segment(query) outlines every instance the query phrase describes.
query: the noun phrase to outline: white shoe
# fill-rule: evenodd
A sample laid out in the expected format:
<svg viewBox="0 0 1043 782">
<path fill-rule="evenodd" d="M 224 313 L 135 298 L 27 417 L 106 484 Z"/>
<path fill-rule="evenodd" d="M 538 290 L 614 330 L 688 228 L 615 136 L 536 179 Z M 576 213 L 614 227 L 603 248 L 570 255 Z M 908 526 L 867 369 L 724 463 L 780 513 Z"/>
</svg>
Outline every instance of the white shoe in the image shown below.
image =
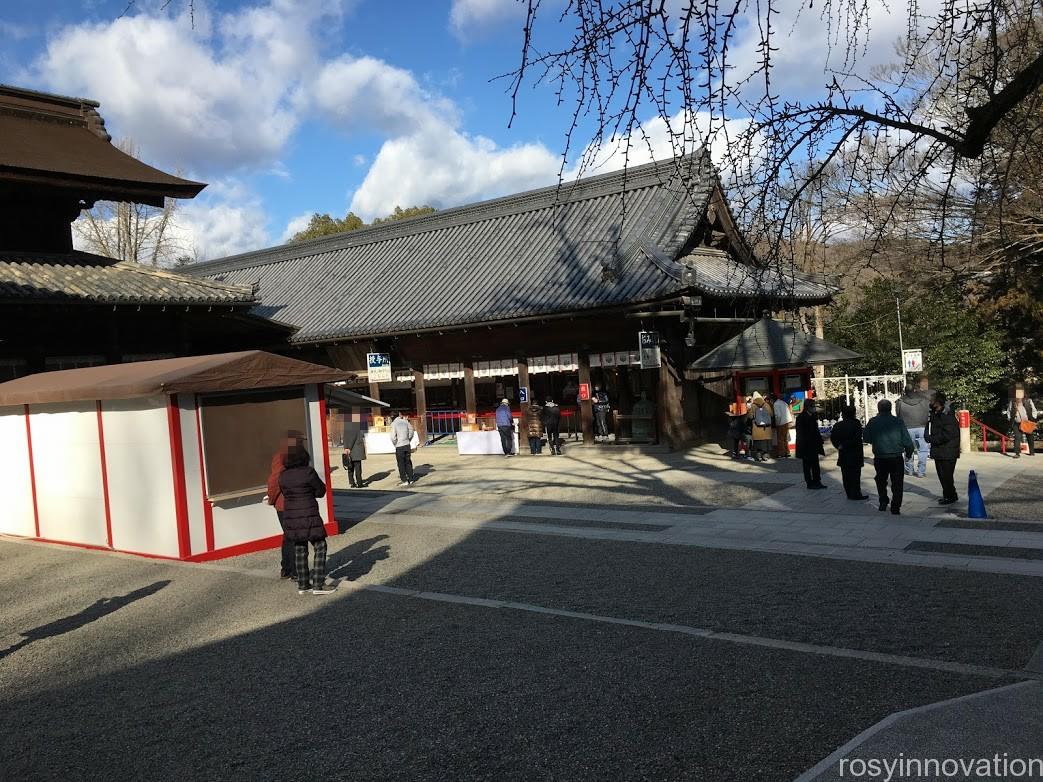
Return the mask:
<svg viewBox="0 0 1043 782">
<path fill-rule="evenodd" d="M 398 486 L 402 487 L 403 486 L 408 486 L 411 484 L 407 481 L 403 481 L 399 483 Z"/>
</svg>

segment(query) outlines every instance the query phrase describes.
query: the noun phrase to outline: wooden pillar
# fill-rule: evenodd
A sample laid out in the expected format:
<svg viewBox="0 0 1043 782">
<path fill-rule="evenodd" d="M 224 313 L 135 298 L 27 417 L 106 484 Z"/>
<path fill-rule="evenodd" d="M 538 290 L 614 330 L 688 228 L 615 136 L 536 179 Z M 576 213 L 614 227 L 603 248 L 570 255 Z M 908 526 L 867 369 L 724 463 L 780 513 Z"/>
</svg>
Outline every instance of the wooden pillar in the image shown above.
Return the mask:
<svg viewBox="0 0 1043 782">
<path fill-rule="evenodd" d="M 474 369 L 472 360 L 464 362 L 464 382 L 465 404 L 465 412 L 469 415 L 476 415 L 476 397 L 474 377 Z"/>
<path fill-rule="evenodd" d="M 673 449 L 681 448 L 690 437 L 685 417 L 682 379 L 677 373 L 664 355 L 660 369 L 657 396 L 658 423 L 660 441 Z"/>
<path fill-rule="evenodd" d="M 369 396 L 376 400 L 381 400 L 379 383 L 371 381 L 369 383 Z M 374 353 L 378 352 L 376 344 L 370 344 L 370 350 L 368 351 Z M 393 373 L 391 377 L 395 377 Z"/>
<path fill-rule="evenodd" d="M 589 398 L 587 401 L 578 401 L 584 444 L 594 444 L 593 412 L 592 402 Z M 578 354 L 579 381 L 580 385 L 586 384 L 592 396 L 593 392 L 591 381 L 589 354 L 582 352 Z"/>
<path fill-rule="evenodd" d="M 427 443 L 426 422 L 426 390 L 423 369 L 414 369 L 413 372 L 415 393 L 418 419 L 416 428 L 421 445 Z"/>
<path fill-rule="evenodd" d="M 529 388 L 529 383 L 528 358 L 518 358 L 518 388 L 524 387 L 529 390 L 530 398 L 531 403 L 531 388 Z M 522 406 L 519 400 L 519 410 Z M 520 390 L 519 392 L 519 399 L 520 401 Z"/>
</svg>

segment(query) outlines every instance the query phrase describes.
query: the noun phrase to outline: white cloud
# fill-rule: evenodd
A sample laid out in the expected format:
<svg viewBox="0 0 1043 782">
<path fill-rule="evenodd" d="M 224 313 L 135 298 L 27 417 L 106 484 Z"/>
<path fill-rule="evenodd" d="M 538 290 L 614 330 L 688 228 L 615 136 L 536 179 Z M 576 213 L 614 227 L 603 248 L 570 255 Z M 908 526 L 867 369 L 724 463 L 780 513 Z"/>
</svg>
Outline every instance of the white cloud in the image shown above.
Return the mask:
<svg viewBox="0 0 1043 782">
<path fill-rule="evenodd" d="M 500 148 L 492 141 L 480 136 L 471 136 L 442 121 L 427 126 L 418 132 L 385 142 L 365 178 L 352 199 L 350 208 L 366 220 L 389 213 L 397 206 L 429 205 L 443 208 L 551 184 L 556 181 L 560 159 L 543 145 L 532 143 Z"/>
<path fill-rule="evenodd" d="M 307 212 L 291 218 L 279 239 L 279 243 L 285 243 L 292 239 L 294 235 L 305 229 L 308 225 L 311 219 L 313 213 Z"/>
<path fill-rule="evenodd" d="M 456 109 L 450 101 L 431 94 L 421 88 L 411 72 L 371 57 L 356 58 L 345 56 L 324 65 L 312 85 L 312 99 L 316 107 L 332 122 L 345 131 L 375 130 L 388 135 L 397 136 L 414 132 L 444 119 L 455 121 Z"/>
<path fill-rule="evenodd" d="M 483 33 L 494 27 L 509 21 L 525 18 L 526 5 L 518 0 L 453 0 L 449 18 L 450 28 L 459 39 L 464 40 L 474 35 Z"/>
<path fill-rule="evenodd" d="M 268 229 L 268 216 L 259 197 L 247 186 L 234 178 L 213 183 L 193 200 L 180 202 L 176 217 L 177 231 L 183 237 L 181 241 L 200 260 L 212 259 L 268 246 L 273 242 Z"/>
<path fill-rule="evenodd" d="M 858 4 L 821 2 L 818 6 L 810 5 L 804 0 L 779 0 L 771 5 L 771 23 L 775 36 L 771 55 L 772 69 L 772 91 L 792 100 L 819 94 L 833 79 L 833 69 L 869 77 L 872 67 L 896 61 L 895 44 L 907 35 L 909 0 L 867 0 L 864 9 Z M 761 26 L 752 18 L 729 50 L 730 83 L 735 84 L 758 69 L 763 54 L 760 47 Z M 942 0 L 916 0 L 916 11 L 920 19 L 928 19 L 938 13 Z M 763 89 L 763 77 L 757 77 L 748 89 Z M 851 60 L 845 62 L 848 51 L 848 36 L 852 37 Z M 838 81 L 844 83 L 844 77 L 838 73 Z"/>
<path fill-rule="evenodd" d="M 116 134 L 134 139 L 148 156 L 167 166 L 178 166 L 205 174 L 274 163 L 299 122 L 298 92 L 300 81 L 314 69 L 317 29 L 321 22 L 341 14 L 340 0 L 272 0 L 267 4 L 211 18 L 204 9 L 197 10 L 195 30 L 184 16 L 138 14 L 103 23 L 66 26 L 48 40 L 46 48 L 26 76 L 48 89 L 67 94 L 82 94 L 97 99 Z"/>
</svg>

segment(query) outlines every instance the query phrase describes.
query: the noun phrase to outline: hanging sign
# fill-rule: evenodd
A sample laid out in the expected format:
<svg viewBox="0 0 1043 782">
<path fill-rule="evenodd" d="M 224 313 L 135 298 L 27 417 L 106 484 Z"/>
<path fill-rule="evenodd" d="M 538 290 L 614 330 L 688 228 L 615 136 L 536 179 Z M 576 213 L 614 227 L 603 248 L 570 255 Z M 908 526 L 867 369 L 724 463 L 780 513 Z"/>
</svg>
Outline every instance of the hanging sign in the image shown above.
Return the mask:
<svg viewBox="0 0 1043 782">
<path fill-rule="evenodd" d="M 580 383 L 578 397 L 580 401 L 589 401 L 591 397 L 590 388 L 590 383 Z"/>
<path fill-rule="evenodd" d="M 391 360 L 389 354 L 381 353 L 367 353 L 367 357 L 368 377 L 370 383 L 392 382 Z"/>
<path fill-rule="evenodd" d="M 521 403 L 526 403 L 529 401 L 528 394 L 528 387 L 524 386 L 520 386 L 518 394 L 518 401 Z"/>
<path fill-rule="evenodd" d="M 922 349 L 908 349 L 903 351 L 903 367 L 905 372 L 909 373 L 922 371 L 923 368 Z"/>
<path fill-rule="evenodd" d="M 640 365 L 642 369 L 657 368 L 661 368 L 661 353 L 658 332 L 652 331 L 643 331 L 639 333 L 639 343 Z"/>
</svg>

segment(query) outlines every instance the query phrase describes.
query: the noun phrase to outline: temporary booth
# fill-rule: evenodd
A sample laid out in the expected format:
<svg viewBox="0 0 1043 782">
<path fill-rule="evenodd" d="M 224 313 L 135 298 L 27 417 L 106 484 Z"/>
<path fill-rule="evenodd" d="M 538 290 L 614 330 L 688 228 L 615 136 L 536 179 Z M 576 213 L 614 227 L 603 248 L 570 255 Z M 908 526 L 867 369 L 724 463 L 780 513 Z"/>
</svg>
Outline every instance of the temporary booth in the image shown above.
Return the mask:
<svg viewBox="0 0 1043 782">
<path fill-rule="evenodd" d="M 765 316 L 734 337 L 688 365 L 688 376 L 702 378 L 718 374 L 730 375 L 732 400 L 729 407 L 734 413 L 746 413 L 745 399 L 756 391 L 764 395 L 774 394 L 788 403 L 795 414 L 800 412 L 805 398 L 813 394 L 811 379 L 813 366 L 840 363 L 860 358 L 860 354 Z M 789 434 L 789 449 L 795 449 L 795 430 L 791 428 Z"/>
<path fill-rule="evenodd" d="M 773 393 L 781 397 L 803 397 L 812 387 L 810 382 L 812 366 L 846 362 L 860 358 L 860 354 L 767 317 L 764 317 L 734 337 L 688 365 L 688 375 L 703 376 L 724 371 L 732 376 L 735 402 L 742 404 L 746 396 L 758 391 L 765 395 Z"/>
<path fill-rule="evenodd" d="M 317 472 L 329 483 L 324 384 L 346 378 L 344 371 L 257 351 L 206 356 L 168 359 L 40 373 L 0 384 L 0 435 L 5 446 L 0 454 L 6 509 L 0 520 L 0 533 L 150 556 L 195 561 L 231 556 L 278 545 L 282 535 L 274 510 L 263 501 L 272 458 L 290 431 L 303 432 Z M 318 505 L 329 532 L 336 532 L 331 491 Z"/>
</svg>

